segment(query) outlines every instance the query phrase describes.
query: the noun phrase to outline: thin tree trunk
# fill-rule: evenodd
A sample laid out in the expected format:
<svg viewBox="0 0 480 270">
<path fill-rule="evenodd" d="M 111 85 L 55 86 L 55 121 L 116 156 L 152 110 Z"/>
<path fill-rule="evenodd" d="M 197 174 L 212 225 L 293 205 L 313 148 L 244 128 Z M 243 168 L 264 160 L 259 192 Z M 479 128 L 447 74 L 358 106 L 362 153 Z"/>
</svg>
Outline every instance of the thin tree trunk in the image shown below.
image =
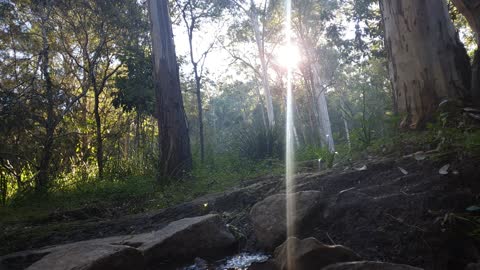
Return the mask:
<svg viewBox="0 0 480 270">
<path fill-rule="evenodd" d="M 203 115 L 203 111 L 201 89 L 201 82 L 202 76 L 201 76 L 203 69 L 203 63 L 200 72 L 199 71 L 198 64 L 203 61 L 204 61 L 211 47 L 206 51 L 204 53 L 200 59 L 196 61 L 194 56 L 193 43 L 193 35 L 196 24 L 197 18 L 194 14 L 192 4 L 191 2 L 188 2 L 182 12 L 183 19 L 187 28 L 188 33 L 189 43 L 190 61 L 193 66 L 193 70 L 195 82 L 195 89 L 198 114 L 199 137 L 200 151 L 200 159 L 203 164 L 205 160 L 205 151 L 204 134 Z M 186 12 L 187 5 L 190 9 L 190 20 L 187 20 L 187 16 Z"/>
<path fill-rule="evenodd" d="M 204 163 L 205 159 L 204 135 L 203 116 L 203 111 L 201 93 L 201 84 L 200 79 L 198 76 L 198 72 L 196 68 L 195 67 L 195 71 L 196 91 L 196 97 L 198 112 L 199 135 L 200 143 L 200 150 L 201 162 Z"/>
<path fill-rule="evenodd" d="M 317 117 L 316 111 L 315 100 L 313 92 L 313 86 L 311 80 L 311 78 L 307 78 L 307 76 L 304 71 L 303 76 L 304 81 L 306 89 L 308 90 L 309 98 L 308 100 L 310 101 L 306 106 L 308 113 L 308 118 L 310 126 L 310 129 L 309 144 L 312 144 L 317 145 L 317 142 L 322 139 L 319 138 L 320 134 L 317 136 L 316 132 L 318 131 L 318 121 L 315 121 L 315 119 L 319 119 Z M 305 68 L 309 71 L 311 71 L 309 67 Z"/>
<path fill-rule="evenodd" d="M 301 134 L 301 136 L 299 136 L 298 132 L 297 134 L 298 130 L 295 130 L 295 135 L 297 143 L 297 147 L 298 146 L 305 144 L 304 126 L 302 121 L 301 120 L 300 115 L 300 111 L 298 110 L 298 106 L 295 104 L 297 103 L 295 99 L 293 101 L 293 109 L 295 113 L 297 121 L 295 122 L 300 124 L 297 125 L 300 125 L 299 130 Z M 301 137 L 301 142 L 300 140 Z"/>
<path fill-rule="evenodd" d="M 152 27 L 151 31 L 152 41 L 152 50 L 154 66 L 154 82 L 156 98 L 156 115 L 158 120 L 159 138 L 160 162 L 159 181 L 163 177 L 180 177 L 185 173 L 191 170 L 192 166 L 192 162 L 186 117 L 183 105 L 183 99 L 180 87 L 179 73 L 174 44 L 172 28 L 167 0 L 149 0 L 149 14 Z"/>
<path fill-rule="evenodd" d="M 293 125 L 293 136 L 295 144 L 295 146 L 299 147 L 300 143 L 298 135 L 297 127 L 298 125 L 297 120 L 296 122 L 294 117 L 292 127 Z M 292 94 L 292 108 L 295 113 L 296 110 L 295 99 Z M 284 105 L 286 109 L 288 105 L 288 100 L 286 95 L 284 95 Z M 281 87 L 284 89 L 286 89 L 283 84 L 283 80 L 281 83 Z"/>
<path fill-rule="evenodd" d="M 135 118 L 135 126 L 134 145 L 134 150 L 135 152 L 139 152 L 140 145 L 141 121 L 141 117 L 139 112 L 137 110 Z M 130 137 L 130 134 L 127 136 Z"/>
<path fill-rule="evenodd" d="M 389 72 L 397 102 L 398 112 L 404 116 L 400 126 L 405 128 L 416 129 L 424 127 L 426 121 L 431 120 L 440 102 L 446 99 L 462 101 L 466 98 L 470 83 L 471 77 L 469 61 L 463 46 L 459 41 L 455 29 L 449 17 L 446 3 L 442 0 L 426 0 L 422 1 L 414 0 L 380 0 L 382 14 L 385 25 L 385 42 L 389 55 Z"/>
<path fill-rule="evenodd" d="M 345 103 L 343 99 L 343 97 L 341 97 L 340 100 L 341 109 L 341 113 L 344 124 L 345 132 L 348 146 L 350 151 L 351 151 L 351 143 L 349 127 L 347 119 L 345 113 Z"/>
<path fill-rule="evenodd" d="M 99 91 L 96 86 L 96 83 L 94 79 L 95 74 L 91 74 L 93 79 L 92 84 L 94 85 L 94 115 L 96 126 L 96 143 L 97 149 L 96 154 L 98 170 L 98 176 L 101 180 L 103 177 L 104 165 L 103 160 L 104 162 L 103 155 L 103 141 L 102 134 L 101 119 L 99 109 L 100 104 L 99 99 L 99 95 L 100 95 Z"/>
<path fill-rule="evenodd" d="M 7 179 L 4 173 L 2 172 L 0 172 L 0 183 L 1 201 L 1 205 L 4 206 L 6 205 L 6 201 L 8 192 L 8 184 Z"/>
<path fill-rule="evenodd" d="M 45 135 L 41 157 L 38 169 L 36 188 L 38 192 L 42 192 L 47 189 L 50 176 L 50 165 L 53 152 L 54 136 L 56 124 L 54 112 L 54 101 L 53 84 L 50 77 L 49 56 L 49 51 L 48 32 L 46 24 L 49 18 L 49 1 L 46 1 L 44 8 L 44 12 L 46 13 L 42 19 L 42 39 L 43 47 L 40 56 L 42 60 L 41 65 L 42 74 L 45 81 L 45 95 L 47 103 L 47 118 L 45 122 Z"/>
<path fill-rule="evenodd" d="M 259 99 L 259 101 L 261 105 L 261 114 L 263 123 L 265 128 L 267 129 L 268 127 L 267 118 L 266 120 L 265 111 L 265 106 L 264 101 L 262 97 L 258 88 L 259 87 L 255 87 L 256 92 Z"/>
</svg>

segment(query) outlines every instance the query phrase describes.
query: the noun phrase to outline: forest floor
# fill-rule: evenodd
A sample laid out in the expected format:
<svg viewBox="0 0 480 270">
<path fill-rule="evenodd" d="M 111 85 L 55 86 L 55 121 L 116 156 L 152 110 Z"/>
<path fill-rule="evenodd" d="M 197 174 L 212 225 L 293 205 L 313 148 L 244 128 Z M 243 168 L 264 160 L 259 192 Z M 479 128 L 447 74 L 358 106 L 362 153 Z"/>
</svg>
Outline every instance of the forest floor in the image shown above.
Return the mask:
<svg viewBox="0 0 480 270">
<path fill-rule="evenodd" d="M 466 264 L 480 259 L 480 225 L 479 204 L 480 184 L 478 173 L 480 158 L 470 159 L 458 153 L 452 152 L 390 157 L 378 157 L 320 172 L 312 170 L 299 173 L 296 178 L 296 191 L 316 190 L 324 193 L 326 208 L 323 219 L 315 224 L 312 230 L 303 237 L 313 236 L 328 244 L 341 244 L 351 248 L 366 259 L 402 263 L 432 269 L 463 269 Z M 110 236 L 145 232 L 162 228 L 174 220 L 212 213 L 220 213 L 241 239 L 241 250 L 254 250 L 256 241 L 249 216 L 251 206 L 269 196 L 284 192 L 284 177 L 272 175 L 242 181 L 239 185 L 224 192 L 201 196 L 194 200 L 163 209 L 130 215 L 126 207 L 94 203 L 74 210 L 58 211 L 29 220 L 14 221 L 6 219 L 0 222 L 0 255 L 17 251 L 57 244 Z M 127 204 L 143 203 L 132 201 Z"/>
</svg>

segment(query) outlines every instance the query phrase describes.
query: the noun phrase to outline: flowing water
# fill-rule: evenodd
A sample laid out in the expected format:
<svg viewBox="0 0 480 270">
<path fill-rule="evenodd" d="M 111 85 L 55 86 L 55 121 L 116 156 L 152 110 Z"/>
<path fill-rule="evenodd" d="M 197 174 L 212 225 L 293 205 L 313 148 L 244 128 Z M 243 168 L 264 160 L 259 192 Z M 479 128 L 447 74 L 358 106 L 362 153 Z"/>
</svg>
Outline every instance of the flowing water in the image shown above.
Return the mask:
<svg viewBox="0 0 480 270">
<path fill-rule="evenodd" d="M 213 269 L 218 270 L 225 270 L 229 269 L 242 270 L 247 270 L 249 266 L 256 262 L 266 262 L 270 257 L 262 253 L 241 253 L 234 256 L 228 257 L 224 259 L 211 264 L 201 260 L 198 260 L 193 264 L 187 267 L 183 268 L 183 270 L 209 270 Z"/>
<path fill-rule="evenodd" d="M 286 120 L 286 215 L 287 239 L 295 234 L 295 229 L 294 224 L 295 216 L 294 179 L 294 131 L 293 102 L 292 79 L 292 72 L 293 66 L 291 63 L 287 65 L 287 97 Z M 291 13 L 291 0 L 285 0 L 285 35 L 287 48 L 292 48 Z M 294 262 L 291 257 L 292 251 L 292 247 L 287 244 L 287 266 L 289 270 L 295 269 Z"/>
</svg>

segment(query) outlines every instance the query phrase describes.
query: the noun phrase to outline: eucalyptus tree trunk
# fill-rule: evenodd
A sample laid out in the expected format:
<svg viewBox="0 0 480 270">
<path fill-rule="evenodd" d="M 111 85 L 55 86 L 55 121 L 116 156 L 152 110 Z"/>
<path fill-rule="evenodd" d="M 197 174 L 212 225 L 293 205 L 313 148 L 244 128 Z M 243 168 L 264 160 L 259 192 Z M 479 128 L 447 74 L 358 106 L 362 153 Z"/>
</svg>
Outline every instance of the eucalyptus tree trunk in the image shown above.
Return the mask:
<svg viewBox="0 0 480 270">
<path fill-rule="evenodd" d="M 340 100 L 341 111 L 342 119 L 344 123 L 345 132 L 348 146 L 350 151 L 351 151 L 352 146 L 351 145 L 350 132 L 348 122 L 345 111 L 345 103 L 343 97 L 341 97 Z"/>
<path fill-rule="evenodd" d="M 251 0 L 251 7 L 248 12 L 248 16 L 254 32 L 254 35 L 258 51 L 261 64 L 262 74 L 262 81 L 265 98 L 266 105 L 267 115 L 269 126 L 272 129 L 275 125 L 275 119 L 273 107 L 273 102 L 269 85 L 268 69 L 265 55 L 264 38 L 264 34 L 260 29 L 258 14 L 253 0 Z"/>
<path fill-rule="evenodd" d="M 314 92 L 317 100 L 316 104 L 318 108 L 319 117 L 320 125 L 320 134 L 323 141 L 325 142 L 328 149 L 331 153 L 335 152 L 335 147 L 331 127 L 331 125 L 324 88 L 323 90 L 321 84 L 320 69 L 318 63 L 312 64 L 313 78 Z"/>
<path fill-rule="evenodd" d="M 456 6 L 458 10 L 467 20 L 467 21 L 475 35 L 477 45 L 477 49 L 474 54 L 474 57 L 472 65 L 472 70 L 471 93 L 472 101 L 475 105 L 480 106 L 480 0 L 452 0 L 452 3 Z"/>
<path fill-rule="evenodd" d="M 468 57 L 464 48 L 458 38 L 452 22 L 449 18 L 447 6 L 444 0 L 380 0 L 382 16 L 385 26 L 385 42 L 389 55 L 389 72 L 399 113 L 404 116 L 401 123 L 401 127 L 413 129 L 422 128 L 426 122 L 432 118 L 440 102 L 445 99 L 463 101 L 469 88 L 471 75 Z"/>
<path fill-rule="evenodd" d="M 192 168 L 192 161 L 188 131 L 183 103 L 183 98 L 181 93 L 178 66 L 173 38 L 173 33 L 167 0 L 148 0 L 151 25 L 152 45 L 152 50 L 154 66 L 154 81 L 156 100 L 156 114 L 158 121 L 159 137 L 160 159 L 159 180 L 164 176 L 179 177 Z"/>
</svg>

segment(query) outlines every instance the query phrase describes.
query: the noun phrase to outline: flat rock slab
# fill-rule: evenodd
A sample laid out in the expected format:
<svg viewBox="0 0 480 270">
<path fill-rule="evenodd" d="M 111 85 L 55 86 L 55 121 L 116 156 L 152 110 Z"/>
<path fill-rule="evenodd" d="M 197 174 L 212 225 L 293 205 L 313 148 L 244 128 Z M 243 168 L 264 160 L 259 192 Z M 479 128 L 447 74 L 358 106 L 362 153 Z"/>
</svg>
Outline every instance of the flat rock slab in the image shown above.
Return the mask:
<svg viewBox="0 0 480 270">
<path fill-rule="evenodd" d="M 188 218 L 173 222 L 163 229 L 155 232 L 128 237 L 116 242 L 116 244 L 135 246 L 144 254 L 147 265 L 162 263 L 168 263 L 172 261 L 191 259 L 196 257 L 209 258 L 213 258 L 225 255 L 232 251 L 236 243 L 236 239 L 228 230 L 218 215 L 211 214 L 199 217 Z"/>
<path fill-rule="evenodd" d="M 87 270 L 107 269 L 106 270 L 140 269 L 154 265 L 162 265 L 180 262 L 198 257 L 214 258 L 228 254 L 236 247 L 236 238 L 229 232 L 219 215 L 210 214 L 203 216 L 182 219 L 171 223 L 161 230 L 143 234 L 120 236 L 91 240 L 16 253 L 0 257 L 0 269 L 24 269 L 30 265 L 29 270 L 45 269 L 60 270 L 76 269 Z"/>
<path fill-rule="evenodd" d="M 141 252 L 134 248 L 126 246 L 119 246 L 104 244 L 85 244 L 73 245 L 64 249 L 62 249 L 47 255 L 26 269 L 29 270 L 43 270 L 47 269 L 52 270 L 119 270 L 142 269 L 145 268 L 143 256 Z"/>
<path fill-rule="evenodd" d="M 376 262 L 365 261 L 361 262 L 356 262 L 340 263 L 328 266 L 321 270 L 422 270 L 424 269 L 406 265 L 386 263 L 384 262 Z"/>
</svg>

